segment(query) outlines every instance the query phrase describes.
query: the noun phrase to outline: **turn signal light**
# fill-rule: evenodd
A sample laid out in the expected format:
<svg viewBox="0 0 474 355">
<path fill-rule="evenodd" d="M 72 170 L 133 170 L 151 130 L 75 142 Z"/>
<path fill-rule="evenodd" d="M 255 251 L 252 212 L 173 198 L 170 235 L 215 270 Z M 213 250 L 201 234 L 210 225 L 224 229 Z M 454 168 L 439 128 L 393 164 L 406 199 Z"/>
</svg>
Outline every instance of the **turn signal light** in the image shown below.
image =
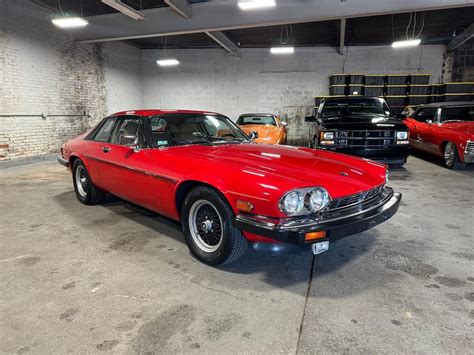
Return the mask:
<svg viewBox="0 0 474 355">
<path fill-rule="evenodd" d="M 326 232 L 324 231 L 316 231 L 318 232 L 314 232 L 306 233 L 305 236 L 305 241 L 310 241 L 318 239 L 321 239 L 326 237 Z"/>
<path fill-rule="evenodd" d="M 236 206 L 239 211 L 247 212 L 251 212 L 254 208 L 253 204 L 251 202 L 239 200 L 236 202 Z"/>
</svg>

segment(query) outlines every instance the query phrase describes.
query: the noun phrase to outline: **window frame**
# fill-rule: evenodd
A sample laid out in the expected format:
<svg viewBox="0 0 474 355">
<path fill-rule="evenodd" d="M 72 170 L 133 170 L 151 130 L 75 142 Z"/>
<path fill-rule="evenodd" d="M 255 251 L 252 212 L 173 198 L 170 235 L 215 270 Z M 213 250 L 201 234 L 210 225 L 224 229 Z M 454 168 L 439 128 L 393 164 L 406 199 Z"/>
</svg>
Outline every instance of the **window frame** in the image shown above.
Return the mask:
<svg viewBox="0 0 474 355">
<path fill-rule="evenodd" d="M 149 144 L 148 143 L 149 141 L 146 128 L 145 125 L 143 116 L 135 115 L 119 115 L 121 116 L 116 116 L 116 121 L 109 139 L 109 143 L 123 147 L 124 146 L 118 143 L 112 143 L 112 137 L 116 134 L 118 129 L 123 122 L 124 120 L 133 118 L 134 119 L 138 119 L 139 121 L 139 125 L 137 129 L 137 134 L 141 127 L 143 128 L 143 136 L 144 142 L 143 147 L 140 147 L 140 149 L 144 149 L 149 148 Z"/>
<path fill-rule="evenodd" d="M 113 132 L 117 123 L 117 116 L 108 116 L 104 118 L 103 118 L 101 122 L 86 136 L 85 140 L 94 141 L 94 142 L 103 143 L 109 143 Z M 97 133 L 101 130 L 108 120 L 112 120 L 114 121 L 112 127 L 111 133 L 107 141 L 102 141 L 96 140 Z"/>
</svg>

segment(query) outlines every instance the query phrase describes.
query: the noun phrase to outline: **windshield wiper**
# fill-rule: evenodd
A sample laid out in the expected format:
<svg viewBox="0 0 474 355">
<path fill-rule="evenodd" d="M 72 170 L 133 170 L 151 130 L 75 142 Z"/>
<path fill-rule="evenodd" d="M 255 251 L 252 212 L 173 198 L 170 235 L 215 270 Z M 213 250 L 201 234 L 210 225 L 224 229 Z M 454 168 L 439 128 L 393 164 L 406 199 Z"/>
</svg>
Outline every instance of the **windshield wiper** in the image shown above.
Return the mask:
<svg viewBox="0 0 474 355">
<path fill-rule="evenodd" d="M 237 142 L 247 141 L 247 139 L 243 138 L 233 137 L 229 139 L 226 139 L 222 137 L 210 136 L 206 136 L 202 138 L 204 138 L 210 140 L 208 141 L 221 142 L 226 142 L 239 141 Z"/>
<path fill-rule="evenodd" d="M 454 119 L 452 120 L 446 120 L 441 123 L 457 122 L 464 122 L 464 120 Z"/>
</svg>

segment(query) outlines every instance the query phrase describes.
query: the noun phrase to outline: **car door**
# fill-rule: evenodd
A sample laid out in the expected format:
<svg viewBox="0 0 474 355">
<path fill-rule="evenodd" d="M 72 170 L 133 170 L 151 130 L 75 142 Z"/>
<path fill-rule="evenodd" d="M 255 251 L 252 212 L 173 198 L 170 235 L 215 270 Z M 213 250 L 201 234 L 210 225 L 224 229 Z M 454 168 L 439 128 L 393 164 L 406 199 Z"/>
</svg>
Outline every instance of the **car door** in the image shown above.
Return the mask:
<svg viewBox="0 0 474 355">
<path fill-rule="evenodd" d="M 152 207 L 155 192 L 154 181 L 152 177 L 153 162 L 150 160 L 148 146 L 145 138 L 143 118 L 136 116 L 119 116 L 109 142 L 103 145 L 99 155 L 99 173 L 102 184 L 107 191 L 124 199 L 145 207 Z M 138 148 L 128 146 L 126 140 L 133 136 L 138 137 Z"/>
<path fill-rule="evenodd" d="M 424 108 L 422 107 L 415 113 L 413 117 L 414 121 L 410 128 L 411 139 L 412 143 L 416 148 L 427 151 L 433 151 L 433 124 L 435 121 L 435 117 L 437 108 L 431 107 Z"/>
</svg>

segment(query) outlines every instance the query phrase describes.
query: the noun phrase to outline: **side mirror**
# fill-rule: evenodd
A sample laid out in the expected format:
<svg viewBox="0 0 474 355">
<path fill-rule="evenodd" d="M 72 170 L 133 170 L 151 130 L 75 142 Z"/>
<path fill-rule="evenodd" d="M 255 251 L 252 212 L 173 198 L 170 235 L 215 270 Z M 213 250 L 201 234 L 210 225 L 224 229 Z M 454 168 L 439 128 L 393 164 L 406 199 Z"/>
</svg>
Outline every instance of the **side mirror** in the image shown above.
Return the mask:
<svg viewBox="0 0 474 355">
<path fill-rule="evenodd" d="M 257 131 L 251 131 L 248 136 L 250 140 L 253 140 L 258 138 L 259 136 L 259 135 Z"/>
<path fill-rule="evenodd" d="M 305 122 L 316 122 L 317 120 L 318 119 L 314 116 L 306 116 L 305 118 Z"/>
<path fill-rule="evenodd" d="M 285 127 L 289 124 L 288 123 L 284 121 L 281 121 L 281 125 Z"/>
<path fill-rule="evenodd" d="M 138 136 L 134 135 L 121 135 L 119 138 L 119 144 L 125 146 L 132 148 L 136 152 L 140 151 L 139 142 Z"/>
</svg>

